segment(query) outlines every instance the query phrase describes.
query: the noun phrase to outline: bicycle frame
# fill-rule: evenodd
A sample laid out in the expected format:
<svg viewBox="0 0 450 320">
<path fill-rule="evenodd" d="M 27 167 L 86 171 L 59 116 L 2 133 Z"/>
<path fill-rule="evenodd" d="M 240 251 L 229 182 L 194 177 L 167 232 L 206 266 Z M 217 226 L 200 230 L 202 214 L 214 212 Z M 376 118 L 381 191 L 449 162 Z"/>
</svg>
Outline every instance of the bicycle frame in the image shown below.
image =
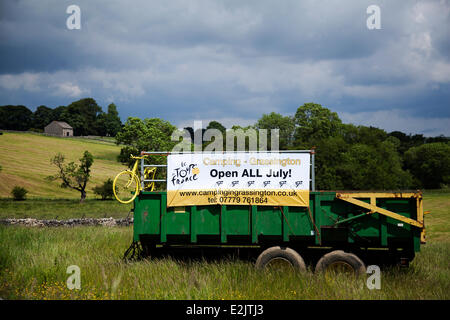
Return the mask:
<svg viewBox="0 0 450 320">
<path fill-rule="evenodd" d="M 167 167 L 167 165 L 155 164 L 151 164 L 147 165 L 144 163 L 145 157 L 150 155 L 154 155 L 156 154 L 145 153 L 147 152 L 142 151 L 141 153 L 141 157 L 135 161 L 141 160 L 141 165 L 140 163 L 141 169 L 140 190 L 144 190 L 145 183 L 148 182 L 152 182 L 154 187 L 156 181 L 157 182 L 166 182 L 166 179 L 154 179 L 155 173 L 157 168 L 160 167 Z M 145 174 L 146 172 L 146 168 L 150 168 L 148 167 L 153 167 L 155 170 L 151 179 L 147 179 L 150 178 Z M 166 155 L 168 153 L 166 152 L 157 152 L 156 155 Z"/>
<path fill-rule="evenodd" d="M 147 167 L 147 168 L 144 169 L 144 181 L 146 181 L 151 180 L 148 182 L 152 182 L 150 184 L 151 188 L 150 191 L 153 191 L 155 187 L 155 185 L 154 180 L 153 182 L 156 172 L 156 168 L 154 167 L 151 169 Z M 145 189 L 145 182 L 139 184 L 140 190 L 141 191 Z M 152 174 L 151 179 L 147 179 L 150 178 L 150 174 Z M 149 188 L 148 185 L 147 188 Z"/>
<path fill-rule="evenodd" d="M 146 155 L 144 155 L 139 157 L 135 156 L 131 157 L 136 160 L 131 170 L 132 173 L 138 177 L 139 177 L 138 171 L 139 159 L 141 162 L 141 177 L 139 185 L 139 191 L 143 191 L 145 188 L 145 182 L 151 182 L 151 191 L 153 191 L 155 185 L 154 182 L 154 177 L 156 172 L 156 168 L 155 165 L 144 165 L 144 162 Z M 152 179 L 149 179 L 152 172 Z M 150 170 L 149 167 L 154 167 Z"/>
<path fill-rule="evenodd" d="M 131 170 L 132 173 L 138 176 L 138 165 L 140 158 L 141 157 L 136 157 L 136 160 Z"/>
</svg>

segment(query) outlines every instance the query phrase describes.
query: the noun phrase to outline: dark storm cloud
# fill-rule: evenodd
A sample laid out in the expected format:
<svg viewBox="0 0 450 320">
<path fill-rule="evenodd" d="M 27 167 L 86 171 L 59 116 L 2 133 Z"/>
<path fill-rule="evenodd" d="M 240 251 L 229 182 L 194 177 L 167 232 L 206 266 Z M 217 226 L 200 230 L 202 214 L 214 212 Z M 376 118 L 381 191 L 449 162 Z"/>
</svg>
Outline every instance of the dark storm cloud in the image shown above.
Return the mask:
<svg viewBox="0 0 450 320">
<path fill-rule="evenodd" d="M 364 122 L 365 118 L 391 110 L 404 111 L 416 118 L 450 118 L 448 105 L 450 77 L 449 48 L 450 5 L 448 1 L 435 2 L 427 1 L 405 2 L 377 1 L 382 13 L 382 30 L 366 29 L 366 9 L 374 1 L 330 1 L 319 3 L 311 1 L 76 1 L 81 9 L 82 30 L 66 29 L 66 9 L 73 1 L 50 1 L 2 1 L 0 10 L 0 104 L 25 104 L 32 107 L 44 104 L 54 107 L 90 95 L 104 105 L 112 101 L 116 103 L 123 119 L 131 115 L 146 117 L 158 116 L 179 124 L 187 120 L 204 119 L 250 124 L 263 114 L 273 111 L 293 115 L 298 106 L 306 102 L 314 101 L 342 114 L 344 120 Z M 399 129 L 408 130 L 407 124 L 399 123 Z M 445 127 L 435 130 L 450 133 Z M 427 128 L 413 127 L 422 131 Z"/>
<path fill-rule="evenodd" d="M 181 2 L 171 2 L 162 6 L 153 2 L 134 2 L 135 7 L 129 8 L 125 2 L 81 1 L 83 28 L 75 33 L 65 29 L 65 9 L 71 1 L 55 2 L 18 1 L 10 4 L 2 21 L 2 33 L 1 56 L 3 61 L 0 72 L 19 73 L 28 70 L 42 70 L 49 71 L 85 67 L 101 67 L 116 68 L 118 64 L 132 67 L 136 66 L 134 58 L 143 59 L 138 50 L 145 50 L 145 46 L 162 46 L 175 49 L 202 46 L 219 46 L 236 56 L 274 56 L 292 61 L 331 59 L 348 59 L 370 55 L 380 41 L 363 37 L 365 20 L 364 5 L 359 4 L 338 14 L 326 6 L 312 7 L 303 6 L 296 1 L 288 1 L 278 4 L 274 1 L 241 3 L 235 2 L 234 7 L 224 2 L 212 2 L 202 1 L 196 6 Z M 115 55 L 115 49 L 128 55 Z M 48 12 L 42 8 L 51 8 Z"/>
</svg>

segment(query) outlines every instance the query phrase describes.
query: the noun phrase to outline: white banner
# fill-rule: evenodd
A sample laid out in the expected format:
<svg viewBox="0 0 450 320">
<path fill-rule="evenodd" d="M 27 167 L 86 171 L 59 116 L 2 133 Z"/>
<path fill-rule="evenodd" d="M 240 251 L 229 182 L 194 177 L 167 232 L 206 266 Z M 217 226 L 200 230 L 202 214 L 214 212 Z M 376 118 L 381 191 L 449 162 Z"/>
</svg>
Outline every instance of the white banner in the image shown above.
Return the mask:
<svg viewBox="0 0 450 320">
<path fill-rule="evenodd" d="M 309 206 L 310 160 L 310 153 L 239 153 L 229 152 L 227 153 L 201 153 L 173 154 L 168 156 L 167 187 L 167 206 L 173 206 L 219 204 L 241 205 L 245 204 L 254 205 L 276 205 Z"/>
</svg>

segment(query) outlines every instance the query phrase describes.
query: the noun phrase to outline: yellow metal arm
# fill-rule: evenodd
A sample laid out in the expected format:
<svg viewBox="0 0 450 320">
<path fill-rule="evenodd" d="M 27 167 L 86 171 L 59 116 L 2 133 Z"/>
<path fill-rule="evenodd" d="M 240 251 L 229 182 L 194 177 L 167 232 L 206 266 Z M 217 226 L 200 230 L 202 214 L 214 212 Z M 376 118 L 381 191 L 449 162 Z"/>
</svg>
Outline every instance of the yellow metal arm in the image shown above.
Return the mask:
<svg viewBox="0 0 450 320">
<path fill-rule="evenodd" d="M 342 200 L 364 208 L 371 210 L 366 214 L 372 214 L 376 212 L 392 218 L 420 228 L 424 228 L 423 219 L 421 221 L 417 221 L 413 219 L 408 218 L 393 212 L 376 206 L 374 201 L 372 199 L 377 197 L 378 195 L 374 193 L 362 194 L 354 193 L 356 194 L 343 194 L 337 193 L 336 197 Z M 371 198 L 371 204 L 367 203 L 360 200 L 355 199 L 356 197 L 360 198 L 364 197 Z M 390 197 L 394 198 L 400 196 L 393 196 L 396 194 L 390 194 L 389 198 Z M 380 194 L 379 197 L 385 197 L 386 194 Z M 414 194 L 406 194 L 409 196 L 414 196 Z"/>
</svg>

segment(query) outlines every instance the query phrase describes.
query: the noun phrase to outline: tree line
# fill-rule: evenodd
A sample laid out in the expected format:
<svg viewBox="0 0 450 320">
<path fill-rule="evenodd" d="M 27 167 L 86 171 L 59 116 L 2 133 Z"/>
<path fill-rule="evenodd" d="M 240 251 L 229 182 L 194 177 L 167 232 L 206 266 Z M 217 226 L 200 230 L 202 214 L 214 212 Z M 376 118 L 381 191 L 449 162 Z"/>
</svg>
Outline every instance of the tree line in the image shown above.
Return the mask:
<svg viewBox="0 0 450 320">
<path fill-rule="evenodd" d="M 286 116 L 277 113 L 263 114 L 254 125 L 245 127 L 233 126 L 229 129 L 240 129 L 244 132 L 248 130 L 279 129 L 279 146 L 281 150 L 316 149 L 316 188 L 320 190 L 393 190 L 419 188 L 436 188 L 445 187 L 450 184 L 450 139 L 444 136 L 432 137 L 425 137 L 421 134 L 409 135 L 399 131 L 387 132 L 380 128 L 342 123 L 337 113 L 316 103 L 305 103 L 296 110 L 295 114 Z M 141 151 L 162 151 L 171 150 L 179 142 L 171 140 L 171 135 L 177 128 L 168 121 L 157 118 L 147 118 L 143 120 L 135 117 L 129 117 L 125 124 L 121 123 L 116 107 L 112 102 L 105 113 L 92 97 L 73 102 L 67 106 L 62 106 L 52 109 L 45 106 L 39 106 L 34 113 L 24 106 L 0 106 L 0 128 L 10 130 L 29 130 L 40 131 L 53 120 L 64 121 L 74 127 L 74 135 L 83 135 L 116 136 L 116 144 L 122 144 L 119 161 L 130 164 L 130 154 L 137 154 Z M 203 148 L 212 143 L 203 138 L 206 129 L 218 129 L 224 136 L 224 148 L 228 129 L 217 121 L 211 121 L 207 127 L 196 133 L 192 127 L 184 128 L 191 140 L 199 134 Z M 166 158 L 155 156 L 150 161 L 155 164 L 163 163 Z M 158 178 L 162 178 L 165 170 L 158 170 Z M 269 136 L 269 150 L 271 149 Z"/>
<path fill-rule="evenodd" d="M 316 103 L 306 103 L 298 108 L 293 116 L 284 116 L 274 112 L 263 115 L 254 125 L 246 127 L 234 126 L 230 129 L 240 129 L 244 132 L 249 129 L 268 129 L 279 129 L 279 146 L 281 150 L 316 149 L 316 188 L 320 190 L 400 190 L 420 188 L 438 188 L 450 185 L 450 139 L 444 136 L 432 137 L 425 137 L 421 134 L 409 135 L 399 131 L 389 132 L 375 127 L 349 124 L 344 124 L 336 113 Z M 118 160 L 131 165 L 129 154 L 136 154 L 143 150 L 148 151 L 162 151 L 171 150 L 179 142 L 171 140 L 171 135 L 177 128 L 169 122 L 158 118 L 142 119 L 130 117 L 116 136 L 116 143 L 125 145 L 121 150 Z M 217 121 L 212 121 L 198 134 L 202 137 L 207 129 L 216 129 L 223 133 L 225 141 L 228 129 Z M 191 126 L 185 128 L 192 142 L 196 133 Z M 153 164 L 164 163 L 164 157 L 153 156 L 151 160 Z M 201 139 L 203 147 L 213 142 Z M 164 175 L 163 170 L 158 170 L 160 178 Z"/>
<path fill-rule="evenodd" d="M 100 136 L 115 136 L 122 126 L 122 123 L 118 114 L 117 108 L 114 103 L 109 104 L 105 113 L 93 98 L 85 98 L 80 100 L 73 102 L 67 106 L 60 106 L 53 109 L 43 105 L 40 106 L 33 112 L 25 106 L 21 105 L 10 105 L 0 106 L 0 129 L 10 130 L 43 132 L 45 127 L 53 121 L 64 121 L 74 128 L 74 135 L 79 136 L 93 135 Z"/>
</svg>

